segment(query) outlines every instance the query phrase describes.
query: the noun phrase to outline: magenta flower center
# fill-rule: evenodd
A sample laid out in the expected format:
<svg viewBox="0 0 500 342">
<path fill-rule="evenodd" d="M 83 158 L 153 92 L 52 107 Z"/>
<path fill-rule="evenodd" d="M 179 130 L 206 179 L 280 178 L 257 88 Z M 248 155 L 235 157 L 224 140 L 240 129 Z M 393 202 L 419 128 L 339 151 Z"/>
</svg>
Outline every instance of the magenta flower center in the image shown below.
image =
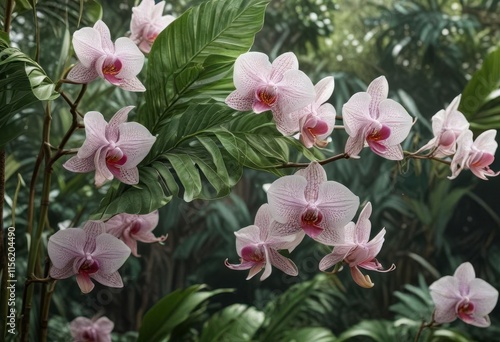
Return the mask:
<svg viewBox="0 0 500 342">
<path fill-rule="evenodd" d="M 97 342 L 97 334 L 94 328 L 88 328 L 82 333 L 83 342 Z"/>
<path fill-rule="evenodd" d="M 139 232 L 141 228 L 141 224 L 138 222 L 134 222 L 132 225 L 131 230 L 130 228 L 130 233 L 131 235 L 135 234 Z"/>
<path fill-rule="evenodd" d="M 91 256 L 89 256 L 85 262 L 80 266 L 79 271 L 80 275 L 82 273 L 89 274 L 96 273 L 99 269 L 99 263 L 98 261 L 91 258 Z"/>
<path fill-rule="evenodd" d="M 267 85 L 267 86 L 259 88 L 256 93 L 257 100 L 265 104 L 270 107 L 274 105 L 276 103 L 278 96 L 277 90 L 275 86 Z"/>
<path fill-rule="evenodd" d="M 372 129 L 370 133 L 368 135 L 366 139 L 370 141 L 377 142 L 382 140 L 386 140 L 390 135 L 390 128 L 384 125 L 381 125 L 381 127 L 377 129 L 377 128 Z"/>
<path fill-rule="evenodd" d="M 122 62 L 121 64 L 120 60 L 116 59 L 110 63 L 103 65 L 102 71 L 104 75 L 109 75 L 114 76 L 118 74 L 122 68 Z"/>
<path fill-rule="evenodd" d="M 251 245 L 243 248 L 241 252 L 242 259 L 245 261 L 250 262 L 258 263 L 265 262 L 265 254 L 262 247 L 260 246 Z"/>
<path fill-rule="evenodd" d="M 114 147 L 113 149 L 108 151 L 106 157 L 106 162 L 108 166 L 115 167 L 122 166 L 127 161 L 127 157 L 119 147 Z"/>
<path fill-rule="evenodd" d="M 474 311 L 474 307 L 473 303 L 466 301 L 464 302 L 459 304 L 457 311 L 458 316 L 462 319 L 465 317 L 469 317 L 472 315 Z"/>
<path fill-rule="evenodd" d="M 323 215 L 319 209 L 312 207 L 308 207 L 301 216 L 301 226 L 306 234 L 314 238 L 321 234 L 324 229 L 320 225 L 323 219 Z"/>
</svg>

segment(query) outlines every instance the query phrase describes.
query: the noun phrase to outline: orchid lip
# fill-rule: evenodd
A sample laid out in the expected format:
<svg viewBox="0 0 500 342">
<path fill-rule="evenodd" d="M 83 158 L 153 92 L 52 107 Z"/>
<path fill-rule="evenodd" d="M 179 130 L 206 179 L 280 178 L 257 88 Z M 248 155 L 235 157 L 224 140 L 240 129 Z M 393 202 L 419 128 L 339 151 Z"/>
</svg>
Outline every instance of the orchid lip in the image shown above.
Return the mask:
<svg viewBox="0 0 500 342">
<path fill-rule="evenodd" d="M 271 85 L 268 85 L 257 89 L 256 94 L 256 99 L 270 107 L 272 107 L 276 102 L 278 98 L 278 93 L 276 87 Z"/>
</svg>

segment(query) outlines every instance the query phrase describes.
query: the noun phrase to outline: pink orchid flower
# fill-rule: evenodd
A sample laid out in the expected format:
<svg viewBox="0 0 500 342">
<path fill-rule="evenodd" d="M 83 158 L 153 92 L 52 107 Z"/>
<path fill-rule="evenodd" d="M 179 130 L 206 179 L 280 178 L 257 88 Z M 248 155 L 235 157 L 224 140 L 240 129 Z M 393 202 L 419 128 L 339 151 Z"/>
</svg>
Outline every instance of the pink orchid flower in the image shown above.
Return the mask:
<svg viewBox="0 0 500 342">
<path fill-rule="evenodd" d="M 400 104 L 390 99 L 387 99 L 388 91 L 388 84 L 385 77 L 381 76 L 371 82 L 366 92 L 360 92 L 353 95 L 343 107 L 343 119 L 346 131 L 349 136 L 344 151 L 352 157 L 357 157 L 360 151 L 364 149 L 365 141 L 373 152 L 387 159 L 394 160 L 403 160 L 403 152 L 400 144 L 408 135 L 412 125 L 412 118 Z"/>
<path fill-rule="evenodd" d="M 137 253 L 137 241 L 148 243 L 161 242 L 166 240 L 166 236 L 155 237 L 151 231 L 157 227 L 159 219 L 158 209 L 146 215 L 136 215 L 123 213 L 116 215 L 106 222 L 106 232 L 122 240 L 131 249 L 133 256 L 140 257 Z"/>
<path fill-rule="evenodd" d="M 100 112 L 88 112 L 84 117 L 86 139 L 78 151 L 77 155 L 66 162 L 63 167 L 72 172 L 85 173 L 95 170 L 95 183 L 97 187 L 102 186 L 107 180 L 111 180 L 115 177 L 127 184 L 136 184 L 140 181 L 137 166 L 149 152 L 156 139 L 145 127 L 138 123 L 133 122 L 127 123 L 128 114 L 133 107 L 129 106 L 121 109 L 113 116 L 108 124 Z"/>
<path fill-rule="evenodd" d="M 348 188 L 341 184 L 333 181 L 327 181 L 326 173 L 321 165 L 317 162 L 313 162 L 306 168 L 298 171 L 293 175 L 281 177 L 271 185 L 267 193 L 268 200 L 273 218 L 280 224 L 277 228 L 276 235 L 286 236 L 293 234 L 306 234 L 315 239 L 322 239 L 322 235 L 331 234 L 337 234 L 354 216 L 359 205 L 359 198 L 352 193 Z"/>
<path fill-rule="evenodd" d="M 292 134 L 298 130 L 298 118 L 296 121 L 287 119 L 290 114 L 303 108 L 315 100 L 315 92 L 313 84 L 307 75 L 298 69 L 298 59 L 291 51 L 281 55 L 271 64 L 267 55 L 257 52 L 249 52 L 239 56 L 235 62 L 233 79 L 236 89 L 224 100 L 228 106 L 239 111 L 253 110 L 257 114 L 271 109 L 279 131 L 286 135 Z M 292 127 L 286 126 L 292 121 Z"/>
<path fill-rule="evenodd" d="M 453 276 L 444 276 L 429 286 L 431 296 L 435 304 L 434 321 L 438 323 L 446 323 L 454 321 L 457 317 L 466 323 L 480 327 L 487 327 L 491 324 L 488 314 L 495 308 L 498 298 L 498 291 L 492 286 L 482 279 L 476 278 L 474 268 L 469 262 L 465 262 L 458 267 Z"/>
<path fill-rule="evenodd" d="M 74 49 L 79 61 L 71 70 L 67 76 L 67 79 L 73 82 L 86 84 L 100 77 L 117 86 L 127 91 L 140 92 L 144 92 L 145 88 L 136 76 L 142 69 L 144 62 L 144 56 L 136 45 L 131 39 L 124 37 L 118 38 L 114 44 L 111 40 L 110 32 L 105 23 L 100 20 L 95 23 L 94 28 L 86 27 L 75 32 L 72 40 Z"/>
<path fill-rule="evenodd" d="M 137 44 L 141 51 L 145 53 L 149 53 L 152 45 L 158 35 L 171 23 L 175 20 L 175 17 L 170 15 L 162 16 L 165 5 L 165 1 L 161 1 L 156 4 L 154 0 L 142 0 L 139 6 L 132 8 L 133 13 L 132 15 L 130 28 L 131 34 L 130 38 Z"/>
<path fill-rule="evenodd" d="M 359 268 L 381 272 L 388 272 L 395 269 L 394 263 L 389 269 L 384 270 L 382 266 L 375 258 L 380 251 L 384 241 L 385 227 L 370 241 L 369 240 L 371 229 L 371 222 L 368 220 L 372 212 L 372 207 L 369 201 L 363 209 L 359 216 L 357 223 L 349 222 L 341 232 L 340 238 L 332 235 L 324 238 L 323 243 L 335 246 L 333 252 L 325 256 L 320 262 L 319 266 L 320 270 L 325 271 L 339 262 L 343 261 L 349 265 L 353 280 L 360 286 L 366 288 L 372 288 L 374 284 L 368 275 L 363 275 Z"/>
<path fill-rule="evenodd" d="M 325 147 L 327 144 L 326 138 L 332 133 L 335 123 L 336 112 L 334 107 L 330 103 L 325 103 L 332 95 L 334 88 L 334 81 L 333 77 L 326 77 L 320 81 L 315 85 L 316 97 L 315 101 L 300 111 L 297 116 L 299 117 L 300 139 L 303 144 L 308 148 L 310 148 L 314 145 L 321 147 Z M 294 114 L 289 117 L 293 118 Z"/>
<path fill-rule="evenodd" d="M 104 316 L 97 319 L 89 319 L 85 317 L 78 317 L 73 320 L 70 324 L 70 329 L 72 337 L 75 342 L 112 342 L 111 333 L 114 327 L 114 324 L 111 320 Z"/>
<path fill-rule="evenodd" d="M 441 157 L 453 155 L 456 151 L 456 142 L 461 133 L 469 129 L 469 123 L 463 114 L 457 110 L 462 95 L 458 95 L 445 110 L 441 110 L 432 117 L 432 128 L 434 136 L 428 143 L 421 148 L 417 152 L 428 150 L 436 150 L 433 153 L 434 156 Z"/>
<path fill-rule="evenodd" d="M 447 178 L 452 179 L 456 178 L 463 169 L 470 169 L 472 173 L 482 180 L 489 180 L 486 176 L 491 177 L 497 176 L 500 172 L 495 172 L 491 170 L 489 166 L 494 162 L 494 155 L 498 145 L 495 139 L 497 131 L 493 129 L 484 132 L 479 135 L 473 143 L 473 133 L 469 130 L 462 133 L 457 140 L 457 150 L 451 162 L 451 166 L 452 175 Z"/>
<path fill-rule="evenodd" d="M 94 287 L 93 279 L 106 286 L 118 288 L 123 287 L 122 279 L 117 271 L 124 263 L 130 254 L 130 250 L 122 241 L 111 235 L 106 233 L 104 223 L 97 221 L 87 221 L 82 229 L 78 228 L 69 228 L 57 232 L 51 236 L 48 242 L 48 254 L 52 264 L 49 274 L 53 279 L 65 279 L 76 274 L 76 279 L 82 293 L 89 293 Z"/>
<path fill-rule="evenodd" d="M 294 276 L 298 275 L 298 270 L 295 264 L 289 259 L 281 255 L 277 250 L 282 249 L 288 249 L 290 253 L 301 241 L 300 237 L 292 235 L 285 237 L 277 236 L 273 235 L 273 228 L 274 222 L 271 216 L 268 204 L 264 204 L 259 209 L 256 215 L 254 225 L 249 226 L 241 229 L 235 233 L 236 239 L 236 246 L 237 252 L 240 257 L 240 264 L 230 264 L 226 258 L 225 265 L 229 268 L 235 270 L 245 270 L 250 269 L 247 279 L 250 279 L 264 268 L 264 271 L 260 279 L 262 281 L 271 275 L 272 265 L 289 275 Z"/>
</svg>

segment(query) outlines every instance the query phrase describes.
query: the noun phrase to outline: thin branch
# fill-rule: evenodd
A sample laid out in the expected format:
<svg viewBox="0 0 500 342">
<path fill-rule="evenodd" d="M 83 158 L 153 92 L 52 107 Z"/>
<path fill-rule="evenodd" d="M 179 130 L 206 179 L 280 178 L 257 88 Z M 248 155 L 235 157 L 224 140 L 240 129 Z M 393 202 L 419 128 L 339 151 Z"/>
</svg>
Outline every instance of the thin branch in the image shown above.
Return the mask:
<svg viewBox="0 0 500 342">
<path fill-rule="evenodd" d="M 285 168 L 302 168 L 306 167 L 310 165 L 310 163 L 292 163 L 288 162 L 288 163 L 272 166 L 267 168 L 274 168 L 278 169 Z M 347 153 L 342 153 L 323 160 L 317 161 L 320 165 L 324 165 L 341 159 L 349 159 L 350 157 Z"/>
<path fill-rule="evenodd" d="M 14 6 L 14 0 L 6 0 L 5 10 L 4 25 L 4 31 L 8 34 L 10 31 L 12 16 L 12 14 Z"/>
</svg>

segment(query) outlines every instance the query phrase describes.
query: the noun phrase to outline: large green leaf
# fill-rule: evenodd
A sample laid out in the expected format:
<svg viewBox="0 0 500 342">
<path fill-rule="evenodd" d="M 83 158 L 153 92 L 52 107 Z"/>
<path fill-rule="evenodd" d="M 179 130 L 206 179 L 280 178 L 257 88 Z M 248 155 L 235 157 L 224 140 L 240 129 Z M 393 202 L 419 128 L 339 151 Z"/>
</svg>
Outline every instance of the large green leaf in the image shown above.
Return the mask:
<svg viewBox="0 0 500 342">
<path fill-rule="evenodd" d="M 263 322 L 264 320 L 264 314 L 252 307 L 240 304 L 234 304 L 222 310 L 215 314 L 205 323 L 198 342 L 236 342 L 253 341 L 255 340 L 254 335 Z"/>
<path fill-rule="evenodd" d="M 490 129 L 496 129 L 500 128 L 500 59 L 500 48 L 497 48 L 486 57 L 481 68 L 473 76 L 463 91 L 459 109 L 467 118 L 471 123 L 472 128 L 483 130 Z"/>
<path fill-rule="evenodd" d="M 167 118 L 180 113 L 190 104 L 194 102 L 200 103 L 212 98 L 223 99 L 233 89 L 230 71 L 235 60 L 239 55 L 248 51 L 253 44 L 254 36 L 262 27 L 264 14 L 268 0 L 212 0 L 190 9 L 174 21 L 157 37 L 149 55 L 146 85 L 146 104 L 139 115 L 139 120 L 154 134 L 158 133 L 164 125 L 168 123 Z"/>
<path fill-rule="evenodd" d="M 283 341 L 306 342 L 312 342 L 310 341 L 319 342 L 336 342 L 337 340 L 331 331 L 325 328 L 321 327 L 307 327 L 305 328 L 301 328 L 297 329 L 287 330 L 284 336 Z"/>
<path fill-rule="evenodd" d="M 0 42 L 0 130 L 6 130 L 6 127 L 16 127 L 21 128 L 22 124 L 18 122 L 22 117 L 15 117 L 13 116 L 26 106 L 38 101 L 52 100 L 60 96 L 55 90 L 55 86 L 40 66 L 17 48 L 10 47 L 4 35 L 0 35 Z M 2 145 L 15 138 L 17 134 L 9 134 L 9 140 L 4 137 L 0 140 Z"/>
<path fill-rule="evenodd" d="M 148 341 L 161 341 L 168 340 L 169 336 L 174 328 L 189 319 L 191 313 L 203 303 L 211 297 L 217 294 L 230 291 L 225 289 L 221 289 L 213 291 L 200 291 L 206 288 L 202 285 L 195 285 L 185 289 L 181 289 L 173 292 L 162 299 L 149 310 L 144 317 L 139 332 L 138 342 Z"/>
</svg>

